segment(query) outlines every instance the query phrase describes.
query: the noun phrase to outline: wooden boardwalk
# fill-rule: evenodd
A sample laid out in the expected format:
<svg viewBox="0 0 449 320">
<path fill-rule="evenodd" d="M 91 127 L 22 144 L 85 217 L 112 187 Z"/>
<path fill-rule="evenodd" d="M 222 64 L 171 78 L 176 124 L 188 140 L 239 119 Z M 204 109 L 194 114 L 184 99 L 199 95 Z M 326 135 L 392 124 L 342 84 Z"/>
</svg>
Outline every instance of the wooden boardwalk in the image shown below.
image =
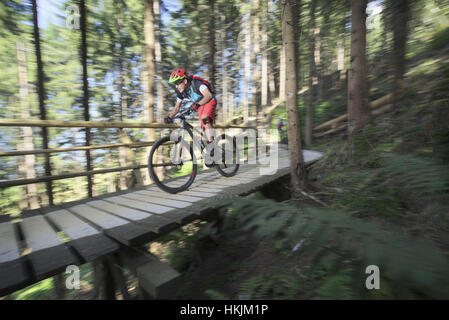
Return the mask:
<svg viewBox="0 0 449 320">
<path fill-rule="evenodd" d="M 223 177 L 213 169 L 202 171 L 198 174 L 192 186 L 187 191 L 176 194 L 168 194 L 154 185 L 150 185 L 60 205 L 23 212 L 21 222 L 11 222 L 8 216 L 0 216 L 0 296 L 3 296 L 41 280 L 64 272 L 67 265 L 80 265 L 120 251 L 125 247 L 134 247 L 143 245 L 196 219 L 211 219 L 215 210 L 211 206 L 211 200 L 227 195 L 247 195 L 290 173 L 288 151 L 283 147 L 279 147 L 279 168 L 274 175 L 260 175 L 261 165 L 242 164 L 236 176 L 229 178 Z M 324 156 L 319 152 L 303 151 L 306 163 L 310 164 Z"/>
</svg>

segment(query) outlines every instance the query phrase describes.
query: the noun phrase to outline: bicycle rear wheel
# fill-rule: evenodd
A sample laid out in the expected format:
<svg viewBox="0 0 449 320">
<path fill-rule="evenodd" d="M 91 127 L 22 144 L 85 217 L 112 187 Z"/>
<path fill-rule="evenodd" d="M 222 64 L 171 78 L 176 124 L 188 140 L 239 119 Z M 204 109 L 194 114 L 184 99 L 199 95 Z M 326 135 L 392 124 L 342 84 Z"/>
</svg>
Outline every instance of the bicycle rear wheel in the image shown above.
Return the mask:
<svg viewBox="0 0 449 320">
<path fill-rule="evenodd" d="M 240 159 L 239 158 L 239 151 L 237 147 L 236 139 L 227 135 L 223 134 L 216 138 L 214 149 L 214 153 L 215 168 L 221 175 L 226 177 L 230 177 L 234 176 L 237 172 L 239 168 Z"/>
<path fill-rule="evenodd" d="M 194 155 L 192 143 L 179 139 L 175 141 L 170 140 L 170 136 L 166 136 L 158 140 L 153 146 L 150 152 L 148 160 L 148 167 L 151 178 L 162 190 L 173 194 L 186 190 L 193 182 L 197 173 L 197 166 Z"/>
</svg>

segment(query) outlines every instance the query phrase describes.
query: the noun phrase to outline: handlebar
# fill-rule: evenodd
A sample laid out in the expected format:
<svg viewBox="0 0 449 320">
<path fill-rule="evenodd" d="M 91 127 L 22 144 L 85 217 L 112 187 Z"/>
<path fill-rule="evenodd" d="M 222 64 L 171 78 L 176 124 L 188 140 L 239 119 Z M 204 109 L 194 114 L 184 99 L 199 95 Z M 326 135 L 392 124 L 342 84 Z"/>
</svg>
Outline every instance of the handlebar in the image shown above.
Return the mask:
<svg viewBox="0 0 449 320">
<path fill-rule="evenodd" d="M 187 110 L 181 113 L 180 113 L 173 118 L 179 118 L 181 119 L 185 117 L 186 116 L 190 115 L 193 111 L 189 108 Z"/>
</svg>

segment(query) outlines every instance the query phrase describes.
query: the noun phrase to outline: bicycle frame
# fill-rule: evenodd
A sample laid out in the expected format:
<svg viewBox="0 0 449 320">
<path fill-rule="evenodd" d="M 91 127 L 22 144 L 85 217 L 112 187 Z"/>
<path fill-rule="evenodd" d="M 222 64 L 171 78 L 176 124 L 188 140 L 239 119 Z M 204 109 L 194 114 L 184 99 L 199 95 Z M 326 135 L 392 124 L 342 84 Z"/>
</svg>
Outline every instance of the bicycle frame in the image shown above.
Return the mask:
<svg viewBox="0 0 449 320">
<path fill-rule="evenodd" d="M 190 115 L 193 111 L 189 109 L 185 111 L 176 116 L 175 118 L 179 118 L 181 121 L 180 129 L 182 129 L 184 134 L 185 130 L 186 131 L 191 135 L 192 141 L 195 141 L 194 134 L 198 134 L 201 137 L 199 141 L 200 143 L 200 148 L 202 153 L 205 148 L 206 148 L 206 144 L 204 141 L 203 137 L 203 133 L 194 127 L 189 123 L 187 121 L 185 117 L 186 116 Z M 183 141 L 184 139 L 184 135 L 183 134 L 181 140 Z M 181 149 L 181 155 L 179 156 L 182 156 L 182 151 Z"/>
</svg>

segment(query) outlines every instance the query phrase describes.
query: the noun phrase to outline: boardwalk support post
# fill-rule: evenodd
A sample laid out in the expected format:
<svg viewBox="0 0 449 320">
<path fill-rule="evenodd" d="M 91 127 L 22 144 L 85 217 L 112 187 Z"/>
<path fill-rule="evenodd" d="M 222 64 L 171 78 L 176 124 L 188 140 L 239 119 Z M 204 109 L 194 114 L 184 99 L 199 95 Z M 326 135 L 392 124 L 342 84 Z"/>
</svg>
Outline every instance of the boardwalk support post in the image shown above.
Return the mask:
<svg viewBox="0 0 449 320">
<path fill-rule="evenodd" d="M 139 284 L 139 289 L 141 294 L 141 298 L 148 298 L 147 295 L 154 299 L 167 299 L 174 298 L 173 296 L 177 284 L 182 274 L 179 273 L 166 263 L 161 262 L 157 257 L 151 254 L 144 249 L 140 249 L 128 247 L 123 247 L 120 252 L 123 261 L 126 265 L 137 277 Z"/>
</svg>

